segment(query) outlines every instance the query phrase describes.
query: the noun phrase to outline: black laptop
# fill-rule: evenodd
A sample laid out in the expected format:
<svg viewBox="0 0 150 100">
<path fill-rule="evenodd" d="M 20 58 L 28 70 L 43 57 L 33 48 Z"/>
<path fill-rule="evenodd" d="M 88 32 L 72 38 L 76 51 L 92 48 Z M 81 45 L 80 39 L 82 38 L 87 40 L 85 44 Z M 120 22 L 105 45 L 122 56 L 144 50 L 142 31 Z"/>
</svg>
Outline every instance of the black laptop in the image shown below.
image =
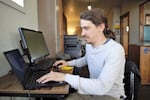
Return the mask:
<svg viewBox="0 0 150 100">
<path fill-rule="evenodd" d="M 60 86 L 65 85 L 65 82 L 60 82 L 50 81 L 46 83 L 43 84 L 41 83 L 36 82 L 36 78 L 37 79 L 43 75 L 51 71 L 49 70 L 35 70 L 30 68 L 25 62 L 23 58 L 23 57 L 18 49 L 14 49 L 9 51 L 4 52 L 4 54 L 7 59 L 9 63 L 12 68 L 13 73 L 14 73 L 23 86 L 25 90 L 26 89 L 30 89 L 29 90 L 33 89 L 37 89 L 43 87 L 47 87 Z"/>
</svg>

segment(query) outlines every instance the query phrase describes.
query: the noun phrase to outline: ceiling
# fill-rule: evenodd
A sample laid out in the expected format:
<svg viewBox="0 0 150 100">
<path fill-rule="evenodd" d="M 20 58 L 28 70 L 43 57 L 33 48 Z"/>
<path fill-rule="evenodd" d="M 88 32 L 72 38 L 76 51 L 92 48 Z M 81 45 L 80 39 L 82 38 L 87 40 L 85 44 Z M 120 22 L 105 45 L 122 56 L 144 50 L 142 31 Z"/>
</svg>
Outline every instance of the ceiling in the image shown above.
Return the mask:
<svg viewBox="0 0 150 100">
<path fill-rule="evenodd" d="M 70 32 L 72 31 L 73 33 L 73 29 L 76 27 L 79 27 L 79 23 L 80 25 L 79 21 L 80 13 L 83 11 L 87 10 L 87 7 L 89 3 L 89 0 L 63 0 L 63 7 L 64 15 L 66 16 L 67 20 L 67 28 L 69 29 L 67 29 L 69 33 L 69 30 L 71 30 Z M 104 10 L 106 14 L 106 15 L 110 15 L 111 14 L 113 10 L 112 9 L 116 7 L 118 8 L 122 6 L 122 4 L 125 4 L 123 3 L 127 4 L 131 3 L 131 4 L 135 2 L 143 1 L 145 0 L 90 0 L 90 5 L 91 3 L 92 8 L 100 8 Z"/>
<path fill-rule="evenodd" d="M 89 0 L 63 0 L 63 8 L 66 15 L 67 16 L 79 16 L 80 12 L 84 10 L 87 10 L 87 7 L 89 3 Z M 101 8 L 107 12 L 110 12 L 108 11 L 114 7 L 119 6 L 120 6 L 120 5 L 123 0 L 110 0 L 112 1 L 108 0 L 90 0 L 90 5 L 91 3 L 92 8 Z"/>
<path fill-rule="evenodd" d="M 99 7 L 105 9 L 109 9 L 113 6 L 120 6 L 121 2 L 125 0 L 110 0 L 112 1 L 108 0 L 63 0 L 63 5 L 67 6 L 65 8 L 69 6 L 70 6 L 74 7 L 78 9 L 83 8 L 87 8 L 87 6 L 89 3 L 90 2 L 92 6 L 97 7 Z"/>
<path fill-rule="evenodd" d="M 79 17 L 81 12 L 88 9 L 87 8 L 87 7 L 89 3 L 89 0 L 63 0 L 63 5 L 64 15 L 66 16 L 67 20 L 67 26 L 68 26 L 67 30 L 70 34 L 72 31 L 72 33 L 76 30 L 78 29 L 79 25 L 79 19 L 80 19 Z M 100 8 L 104 10 L 106 11 L 104 12 L 108 12 L 106 14 L 110 12 L 112 8 L 120 6 L 121 2 L 121 1 L 125 1 L 123 0 L 90 0 L 90 5 L 91 3 L 92 8 Z"/>
</svg>

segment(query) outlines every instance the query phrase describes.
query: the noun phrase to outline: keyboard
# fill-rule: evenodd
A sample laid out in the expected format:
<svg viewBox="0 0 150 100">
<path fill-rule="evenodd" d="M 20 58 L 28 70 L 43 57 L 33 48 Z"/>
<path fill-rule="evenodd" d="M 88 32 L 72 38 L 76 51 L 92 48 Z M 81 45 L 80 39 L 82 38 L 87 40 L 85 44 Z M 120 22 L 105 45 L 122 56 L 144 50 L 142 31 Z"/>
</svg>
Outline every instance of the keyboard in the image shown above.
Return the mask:
<svg viewBox="0 0 150 100">
<path fill-rule="evenodd" d="M 26 87 L 29 89 L 37 89 L 46 87 L 47 89 L 47 87 L 50 88 L 56 86 L 62 86 L 66 84 L 65 82 L 61 82 L 51 81 L 44 83 L 40 83 L 36 82 L 37 79 L 44 75 L 48 73 L 50 71 L 35 71 L 34 73 L 34 70 L 31 76 L 30 76 L 27 83 L 26 82 Z"/>
<path fill-rule="evenodd" d="M 57 60 L 50 58 L 46 58 L 48 59 L 45 59 L 41 61 L 40 61 L 32 66 L 31 68 L 35 69 L 36 70 L 48 70 L 52 67 L 53 63 Z"/>
</svg>

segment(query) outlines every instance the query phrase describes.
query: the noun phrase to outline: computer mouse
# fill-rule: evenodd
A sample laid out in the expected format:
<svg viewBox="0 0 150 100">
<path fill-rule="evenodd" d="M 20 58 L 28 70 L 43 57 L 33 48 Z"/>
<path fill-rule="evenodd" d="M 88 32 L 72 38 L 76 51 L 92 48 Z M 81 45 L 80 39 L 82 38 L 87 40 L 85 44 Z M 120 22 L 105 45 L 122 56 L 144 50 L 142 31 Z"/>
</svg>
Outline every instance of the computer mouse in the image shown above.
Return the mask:
<svg viewBox="0 0 150 100">
<path fill-rule="evenodd" d="M 58 65 L 52 67 L 52 70 L 56 72 L 59 72 L 59 66 L 63 64 L 61 62 L 60 64 L 56 64 Z"/>
<path fill-rule="evenodd" d="M 61 63 L 60 63 L 55 66 L 58 67 L 63 64 Z"/>
</svg>

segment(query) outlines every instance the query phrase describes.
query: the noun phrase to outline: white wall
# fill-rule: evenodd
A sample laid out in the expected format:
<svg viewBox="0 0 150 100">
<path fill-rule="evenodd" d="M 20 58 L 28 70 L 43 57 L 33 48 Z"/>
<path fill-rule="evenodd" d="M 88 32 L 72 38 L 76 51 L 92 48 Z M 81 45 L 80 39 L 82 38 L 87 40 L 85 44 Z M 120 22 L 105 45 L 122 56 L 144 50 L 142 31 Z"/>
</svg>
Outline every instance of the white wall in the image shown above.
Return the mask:
<svg viewBox="0 0 150 100">
<path fill-rule="evenodd" d="M 116 37 L 116 41 L 120 42 L 120 6 L 118 7 L 114 7 L 113 10 L 113 23 L 112 26 L 113 24 L 112 28 L 113 26 L 113 30 L 115 33 Z"/>
<path fill-rule="evenodd" d="M 10 69 L 10 67 L 3 54 L 4 51 L 10 50 L 16 48 L 20 48 L 20 44 L 19 43 L 20 37 L 18 31 L 18 27 L 24 27 L 38 30 L 38 24 L 37 7 L 37 0 L 25 0 L 25 13 L 20 12 L 17 10 L 7 5 L 0 2 L 0 76 L 2 76 L 6 74 Z"/>
<path fill-rule="evenodd" d="M 37 30 L 38 28 L 38 24 L 37 7 L 37 0 L 25 0 L 25 13 L 23 13 L 11 7 L 0 2 L 0 76 L 7 74 L 10 69 L 10 67 L 8 63 L 3 54 L 4 51 L 10 50 L 15 48 L 19 48 L 21 51 L 19 42 L 20 38 L 18 31 L 18 27 L 22 27 L 29 28 Z M 11 97 L 13 98 L 5 97 L 0 97 L 0 100 L 27 100 L 30 98 L 16 97 Z"/>
</svg>

